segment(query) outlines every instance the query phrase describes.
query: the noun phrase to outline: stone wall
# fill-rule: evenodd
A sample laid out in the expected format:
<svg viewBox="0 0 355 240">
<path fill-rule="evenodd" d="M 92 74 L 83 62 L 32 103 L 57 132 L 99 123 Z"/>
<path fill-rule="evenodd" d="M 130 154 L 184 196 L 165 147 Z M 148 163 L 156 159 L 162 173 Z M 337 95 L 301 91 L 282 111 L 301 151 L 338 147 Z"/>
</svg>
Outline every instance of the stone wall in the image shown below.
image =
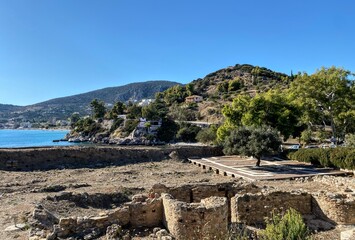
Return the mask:
<svg viewBox="0 0 355 240">
<path fill-rule="evenodd" d="M 107 210 L 101 215 L 93 217 L 56 218 L 54 214 L 47 211 L 43 207 L 35 210 L 33 215 L 34 221 L 33 227 L 45 229 L 52 232 L 52 237 L 68 237 L 72 236 L 83 237 L 94 233 L 101 237 L 110 225 L 117 224 L 123 227 L 131 227 L 135 228 L 146 227 L 164 227 L 177 239 L 224 239 L 228 231 L 228 224 L 233 223 L 240 223 L 259 227 L 263 226 L 266 217 L 270 217 L 272 212 L 283 212 L 292 207 L 305 217 L 310 216 L 324 221 L 331 224 L 355 224 L 355 203 L 348 198 L 346 194 L 313 193 L 313 195 L 301 191 L 284 192 L 273 189 L 259 188 L 251 183 L 233 183 L 184 185 L 177 187 L 169 187 L 159 184 L 154 185 L 147 195 L 141 194 L 133 196 L 132 201 L 121 204 L 124 199 L 119 193 L 99 194 L 89 195 L 84 193 L 80 194 L 63 193 L 53 197 L 46 197 L 47 201 L 70 201 L 84 208 L 91 207 L 104 208 L 112 202 L 122 207 Z"/>
<path fill-rule="evenodd" d="M 82 237 L 90 233 L 94 230 L 96 230 L 98 234 L 103 234 L 106 230 L 106 228 L 114 224 L 118 224 L 123 226 L 129 224 L 130 220 L 130 212 L 128 207 L 117 208 L 117 209 L 111 213 L 107 215 L 91 217 L 79 217 L 65 218 L 61 218 L 58 225 L 54 225 L 52 235 L 55 235 L 52 237 L 66 238 L 70 236 L 75 236 Z"/>
<path fill-rule="evenodd" d="M 212 197 L 204 199 L 199 203 L 188 203 L 176 200 L 170 194 L 163 194 L 164 220 L 164 225 L 175 238 L 179 240 L 206 239 L 223 239 L 227 236 L 228 230 L 228 208 L 227 199 L 224 197 Z"/>
<path fill-rule="evenodd" d="M 141 201 L 136 201 L 128 202 L 123 206 L 111 211 L 104 215 L 89 217 L 79 217 L 59 218 L 59 224 L 53 226 L 53 237 L 66 238 L 72 236 L 83 237 L 95 231 L 99 235 L 105 234 L 107 227 L 116 224 L 123 226 L 128 226 L 136 228 L 139 227 L 155 227 L 162 226 L 163 220 L 163 207 L 161 198 L 145 198 Z"/>
<path fill-rule="evenodd" d="M 320 217 L 325 218 L 329 221 L 339 224 L 351 225 L 355 225 L 355 201 L 347 198 L 345 194 L 344 195 L 338 194 L 320 194 L 315 197 L 313 204 L 313 208 L 315 213 Z"/>
<path fill-rule="evenodd" d="M 292 208 L 298 211 L 303 215 L 312 214 L 312 196 L 309 194 L 301 192 L 288 192 L 274 191 L 276 192 L 258 193 L 254 194 L 250 193 L 244 194 L 238 194 L 231 199 L 231 222 L 243 223 L 249 225 L 260 226 L 264 225 L 265 219 L 266 217 L 270 217 L 273 211 L 280 212 L 286 211 L 287 209 Z"/>
<path fill-rule="evenodd" d="M 163 193 L 168 193 L 174 197 L 174 199 L 190 203 L 195 202 L 200 202 L 202 199 L 207 198 L 212 196 L 227 197 L 228 200 L 238 193 L 255 193 L 261 191 L 254 184 L 250 183 L 243 183 L 225 182 L 227 183 L 207 184 L 202 184 L 186 185 L 175 187 L 171 187 L 169 188 L 162 184 L 158 184 L 154 185 L 150 191 L 151 195 L 157 194 L 159 195 Z"/>
<path fill-rule="evenodd" d="M 198 157 L 217 156 L 223 154 L 220 148 L 209 146 L 172 146 L 168 145 L 159 147 L 142 147 L 136 146 L 132 147 L 128 146 L 113 147 L 107 146 L 83 147 L 76 146 L 74 147 L 62 147 L 40 148 L 0 149 L 0 170 L 42 170 L 60 168 L 96 167 L 108 165 L 122 165 L 130 163 L 135 163 L 153 161 L 159 161 L 170 158 L 169 154 L 174 153 L 175 158 L 184 159 L 191 157 Z"/>
<path fill-rule="evenodd" d="M 133 227 L 157 227 L 162 225 L 163 213 L 163 207 L 161 198 L 149 198 L 144 201 L 140 202 L 132 202 L 127 204 L 128 207 L 129 205 L 130 213 L 130 225 Z"/>
</svg>

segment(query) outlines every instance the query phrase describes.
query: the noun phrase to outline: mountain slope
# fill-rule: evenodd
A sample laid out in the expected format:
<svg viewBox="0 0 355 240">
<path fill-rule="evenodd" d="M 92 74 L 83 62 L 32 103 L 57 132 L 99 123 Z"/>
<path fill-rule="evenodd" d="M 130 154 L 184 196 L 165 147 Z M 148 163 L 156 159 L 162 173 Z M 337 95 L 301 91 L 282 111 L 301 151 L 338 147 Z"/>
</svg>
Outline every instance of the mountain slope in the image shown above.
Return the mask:
<svg viewBox="0 0 355 240">
<path fill-rule="evenodd" d="M 71 96 L 53 99 L 32 105 L 21 107 L 10 105 L 0 105 L 0 111 L 3 113 L 1 117 L 6 119 L 13 118 L 19 118 L 37 122 L 40 121 L 46 121 L 53 118 L 62 119 L 66 119 L 74 112 L 78 112 L 84 115 L 89 113 L 89 106 L 91 101 L 96 98 L 103 101 L 108 104 L 112 104 L 118 101 L 125 102 L 131 100 L 136 100 L 138 101 L 145 98 L 154 98 L 155 93 L 163 91 L 174 85 L 179 85 L 180 83 L 168 81 L 148 81 L 146 82 L 141 82 L 128 84 L 123 86 L 106 88 L 89 92 Z"/>
<path fill-rule="evenodd" d="M 53 99 L 47 101 L 32 105 L 32 106 L 36 107 L 43 106 L 52 106 L 68 104 L 75 104 L 88 105 L 92 100 L 96 98 L 108 103 L 112 104 L 118 101 L 125 102 L 131 100 L 140 100 L 146 98 L 154 98 L 155 93 L 163 91 L 172 86 L 176 85 L 180 85 L 180 83 L 167 81 L 149 81 L 143 82 L 133 83 L 122 86 L 116 87 L 112 87 L 96 90 L 81 94 L 65 97 Z"/>
<path fill-rule="evenodd" d="M 23 109 L 25 107 L 13 105 L 7 104 L 0 104 L 0 118 L 4 115 L 8 114 L 12 112 L 18 111 Z"/>
</svg>

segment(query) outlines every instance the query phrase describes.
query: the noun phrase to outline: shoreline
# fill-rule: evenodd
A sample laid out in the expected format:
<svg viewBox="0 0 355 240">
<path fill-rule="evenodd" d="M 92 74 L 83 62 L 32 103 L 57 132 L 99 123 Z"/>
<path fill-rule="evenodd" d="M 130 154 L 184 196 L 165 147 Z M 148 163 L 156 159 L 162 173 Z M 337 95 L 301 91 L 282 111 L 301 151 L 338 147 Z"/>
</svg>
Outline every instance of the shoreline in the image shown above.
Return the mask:
<svg viewBox="0 0 355 240">
<path fill-rule="evenodd" d="M 31 130 L 36 130 L 51 131 L 66 131 L 70 132 L 70 129 L 64 128 L 53 128 L 49 129 L 43 128 L 19 128 L 15 129 L 7 128 L 3 128 L 1 129 L 0 127 L 0 131 L 3 130 L 14 130 L 18 131 L 17 130 L 21 131 L 26 130 L 33 131 Z"/>
</svg>

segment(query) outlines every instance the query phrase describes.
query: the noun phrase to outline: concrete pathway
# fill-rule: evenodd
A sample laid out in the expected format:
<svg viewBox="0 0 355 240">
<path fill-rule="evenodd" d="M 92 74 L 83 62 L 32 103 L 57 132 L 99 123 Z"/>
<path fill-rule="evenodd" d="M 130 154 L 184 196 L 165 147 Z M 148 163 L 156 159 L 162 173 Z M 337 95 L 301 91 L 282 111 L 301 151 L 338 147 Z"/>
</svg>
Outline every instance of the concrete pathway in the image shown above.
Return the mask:
<svg viewBox="0 0 355 240">
<path fill-rule="evenodd" d="M 193 158 L 189 158 L 190 162 L 204 169 L 212 170 L 219 174 L 226 176 L 239 177 L 252 181 L 257 180 L 289 179 L 303 177 L 319 175 L 345 175 L 350 173 L 329 168 L 317 168 L 310 164 L 295 161 L 281 160 L 261 160 L 261 167 L 254 167 L 257 160 L 238 156 L 222 156 L 220 157 L 203 158 L 197 159 Z"/>
</svg>

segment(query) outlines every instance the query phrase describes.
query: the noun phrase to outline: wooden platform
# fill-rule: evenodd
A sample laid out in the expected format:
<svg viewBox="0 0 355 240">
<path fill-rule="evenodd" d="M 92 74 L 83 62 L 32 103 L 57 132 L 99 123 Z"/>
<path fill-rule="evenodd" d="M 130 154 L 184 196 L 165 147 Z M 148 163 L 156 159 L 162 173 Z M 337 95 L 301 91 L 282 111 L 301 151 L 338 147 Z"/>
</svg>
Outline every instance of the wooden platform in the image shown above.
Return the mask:
<svg viewBox="0 0 355 240">
<path fill-rule="evenodd" d="M 222 156 L 220 157 L 203 158 L 197 159 L 193 158 L 189 158 L 190 162 L 203 168 L 203 169 L 212 170 L 221 175 L 235 177 L 241 177 L 247 180 L 269 180 L 288 179 L 319 175 L 346 175 L 350 173 L 329 168 L 317 168 L 310 164 L 295 161 L 281 160 L 261 160 L 261 167 L 254 167 L 257 160 L 238 156 Z"/>
</svg>

